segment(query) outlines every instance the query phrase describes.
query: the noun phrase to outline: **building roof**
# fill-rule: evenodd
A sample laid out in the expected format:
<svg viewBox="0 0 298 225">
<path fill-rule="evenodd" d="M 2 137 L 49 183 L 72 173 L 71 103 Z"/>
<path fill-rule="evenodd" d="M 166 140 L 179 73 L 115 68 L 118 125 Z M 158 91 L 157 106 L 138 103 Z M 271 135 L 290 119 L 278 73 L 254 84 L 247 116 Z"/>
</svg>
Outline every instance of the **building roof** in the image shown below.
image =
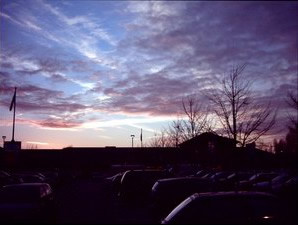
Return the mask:
<svg viewBox="0 0 298 225">
<path fill-rule="evenodd" d="M 235 144 L 235 141 L 232 139 L 225 137 L 223 137 L 211 132 L 205 132 L 195 137 L 180 144 L 180 147 L 192 145 L 197 145 L 197 144 L 209 141 L 219 142 L 222 143 L 231 144 Z"/>
</svg>

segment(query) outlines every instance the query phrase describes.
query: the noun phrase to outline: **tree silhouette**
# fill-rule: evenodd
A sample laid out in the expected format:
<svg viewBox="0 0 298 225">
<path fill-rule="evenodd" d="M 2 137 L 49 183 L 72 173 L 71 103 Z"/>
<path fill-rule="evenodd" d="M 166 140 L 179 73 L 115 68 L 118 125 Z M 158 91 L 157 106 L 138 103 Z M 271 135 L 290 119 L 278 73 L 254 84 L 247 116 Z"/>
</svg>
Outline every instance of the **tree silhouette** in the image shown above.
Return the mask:
<svg viewBox="0 0 298 225">
<path fill-rule="evenodd" d="M 214 111 L 218 118 L 224 130 L 224 134 L 238 142 L 243 146 L 248 143 L 256 141 L 269 130 L 275 123 L 276 111 L 271 111 L 270 104 L 264 105 L 256 102 L 251 88 L 252 84 L 252 80 L 246 80 L 241 75 L 245 68 L 245 65 L 240 66 L 233 66 L 229 74 L 220 81 L 218 83 L 219 88 L 205 93 L 210 100 L 214 107 Z"/>
<path fill-rule="evenodd" d="M 293 92 L 289 92 L 287 102 L 289 106 L 293 109 L 294 113 L 295 114 L 289 114 L 289 118 L 290 122 L 289 126 L 293 129 L 295 130 L 296 129 L 297 131 L 298 123 L 298 98 L 296 93 L 296 97 Z"/>
<path fill-rule="evenodd" d="M 168 138 L 168 142 L 169 146 L 174 147 L 178 147 L 179 144 L 183 142 L 183 123 L 182 119 L 177 118 L 177 120 L 172 121 L 171 124 L 170 123 L 167 129 L 165 129 L 165 133 L 166 132 Z"/>
<path fill-rule="evenodd" d="M 168 126 L 161 131 L 159 135 L 155 135 L 154 139 L 151 141 L 150 146 L 153 147 L 176 147 L 183 142 L 193 138 L 197 136 L 203 132 L 212 130 L 212 121 L 208 117 L 208 113 L 201 103 L 200 105 L 198 96 L 194 95 L 190 95 L 183 99 L 182 100 L 182 112 L 177 119 L 172 121 Z"/>
<path fill-rule="evenodd" d="M 157 133 L 154 134 L 154 137 L 151 138 L 147 144 L 148 147 L 170 147 L 175 146 L 170 142 L 170 138 L 168 137 L 166 129 L 162 129 L 160 133 L 159 134 Z"/>
<path fill-rule="evenodd" d="M 293 110 L 293 114 L 289 114 L 289 118 L 288 131 L 286 135 L 285 139 L 281 139 L 278 141 L 274 140 L 274 149 L 276 153 L 280 153 L 282 152 L 288 154 L 297 153 L 298 143 L 297 144 L 298 128 L 298 103 L 297 94 L 295 98 L 295 96 L 293 92 L 289 92 L 287 96 L 287 100 L 286 101 L 288 104 Z"/>
<path fill-rule="evenodd" d="M 188 140 L 197 136 L 204 131 L 207 125 L 208 120 L 208 115 L 203 109 L 203 105 L 199 103 L 198 97 L 194 95 L 191 95 L 186 97 L 186 98 L 182 100 L 183 113 L 185 114 L 187 118 L 186 120 L 182 120 L 182 131 L 183 139 L 184 141 Z"/>
</svg>

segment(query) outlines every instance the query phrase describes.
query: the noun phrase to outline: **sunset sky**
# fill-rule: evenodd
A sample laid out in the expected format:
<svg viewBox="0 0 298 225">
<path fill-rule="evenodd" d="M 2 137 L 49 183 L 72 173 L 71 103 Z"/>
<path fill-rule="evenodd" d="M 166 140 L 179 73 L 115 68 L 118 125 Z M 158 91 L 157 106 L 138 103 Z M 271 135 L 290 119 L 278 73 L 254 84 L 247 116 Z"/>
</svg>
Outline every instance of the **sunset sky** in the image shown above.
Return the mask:
<svg viewBox="0 0 298 225">
<path fill-rule="evenodd" d="M 285 101 L 288 91 L 297 91 L 297 58 L 298 6 L 297 2 L 258 2 L 166 1 L 62 1 L 26 0 L 22 1 L 0 0 L 0 136 L 7 135 L 7 140 L 11 140 L 12 113 L 9 109 L 15 86 L 18 88 L 15 139 L 22 142 L 22 148 L 34 144 L 41 148 L 60 148 L 68 146 L 131 146 L 131 134 L 135 134 L 135 145 L 140 146 L 139 135 L 143 128 L 143 142 L 147 142 L 164 127 L 174 120 L 179 112 L 182 98 L 213 86 L 214 80 L 228 73 L 232 65 L 246 63 L 245 76 L 254 80 L 253 89 L 259 102 L 272 100 L 272 105 L 279 108 L 278 121 L 277 125 L 270 135 L 276 137 L 283 137 L 287 131 L 286 125 L 289 109 Z M 205 98 L 201 96 L 201 103 L 209 104 Z"/>
</svg>

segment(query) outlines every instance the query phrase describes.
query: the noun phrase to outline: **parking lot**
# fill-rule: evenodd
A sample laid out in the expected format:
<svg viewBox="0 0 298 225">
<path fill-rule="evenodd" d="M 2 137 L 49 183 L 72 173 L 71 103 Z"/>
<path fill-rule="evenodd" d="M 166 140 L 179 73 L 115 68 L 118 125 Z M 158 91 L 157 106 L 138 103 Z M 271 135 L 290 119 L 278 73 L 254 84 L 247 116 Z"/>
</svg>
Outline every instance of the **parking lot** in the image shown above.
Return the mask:
<svg viewBox="0 0 298 225">
<path fill-rule="evenodd" d="M 59 224 L 63 223 L 90 224 L 140 224 L 153 223 L 150 213 L 150 208 L 146 205 L 138 205 L 126 204 L 120 201 L 120 200 L 110 188 L 109 184 L 102 178 L 94 177 L 89 177 L 76 179 L 66 184 L 57 190 L 56 196 L 57 202 L 57 210 L 56 223 Z"/>
<path fill-rule="evenodd" d="M 294 200 L 297 195 L 297 175 L 291 171 L 282 170 L 256 171 L 222 171 L 214 169 L 199 168 L 187 165 L 174 169 L 147 168 L 133 165 L 135 166 L 114 167 L 114 166 L 96 171 L 75 171 L 71 170 L 49 171 L 15 171 L 1 172 L 0 180 L 2 184 L 0 200 L 0 222 L 7 224 L 17 223 L 36 224 L 44 223 L 51 224 L 158 224 L 182 201 L 194 193 L 200 193 L 209 192 L 210 201 L 220 193 L 225 193 L 225 196 L 230 196 L 227 201 L 213 206 L 221 208 L 228 204 L 233 215 L 235 211 L 240 210 L 239 205 L 230 202 L 233 197 L 240 197 L 240 193 L 258 198 L 258 196 L 265 197 L 277 204 L 279 210 L 270 212 L 274 218 L 280 215 L 279 211 L 285 211 L 279 203 L 285 204 L 289 217 L 282 215 L 282 221 L 288 224 L 296 224 L 297 216 L 292 217 L 297 212 L 297 204 Z M 271 209 L 271 202 L 269 205 L 261 199 L 261 203 L 252 205 L 253 209 L 258 211 L 258 218 L 268 218 L 267 211 Z M 44 188 L 47 182 L 52 185 L 52 191 L 46 193 Z M 215 208 L 206 209 L 214 218 L 221 213 L 213 213 Z M 38 211 L 45 209 L 46 214 L 38 217 Z M 43 208 L 44 203 L 50 203 L 51 208 Z M 34 204 L 38 196 L 38 209 Z M 194 223 L 186 218 L 182 222 Z M 282 202 L 275 200 L 275 195 L 279 197 Z M 234 216 L 230 216 L 226 219 L 234 219 Z M 244 213 L 249 212 L 244 206 Z M 241 225 L 244 219 L 240 217 L 240 221 Z M 30 203 L 30 209 L 25 205 Z M 191 214 L 197 216 L 197 211 Z M 260 209 L 259 204 L 265 206 Z M 18 216 L 18 220 L 11 220 Z M 253 221 L 251 224 L 260 224 Z M 241 204 L 246 204 L 241 199 Z"/>
</svg>

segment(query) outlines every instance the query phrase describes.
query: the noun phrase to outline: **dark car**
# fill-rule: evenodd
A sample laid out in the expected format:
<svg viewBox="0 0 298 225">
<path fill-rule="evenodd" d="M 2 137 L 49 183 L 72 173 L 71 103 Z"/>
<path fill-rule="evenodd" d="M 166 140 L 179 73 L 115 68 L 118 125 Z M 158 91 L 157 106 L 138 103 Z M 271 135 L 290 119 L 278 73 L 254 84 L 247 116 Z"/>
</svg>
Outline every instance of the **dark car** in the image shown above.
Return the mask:
<svg viewBox="0 0 298 225">
<path fill-rule="evenodd" d="M 110 177 L 105 178 L 105 180 L 108 184 L 112 192 L 118 194 L 120 190 L 122 175 L 123 177 L 124 172 L 119 172 L 121 173 L 118 173 Z"/>
<path fill-rule="evenodd" d="M 7 172 L 5 171 L 0 170 L 0 187 L 5 186 L 3 185 L 14 184 L 23 183 L 23 180 L 21 178 L 14 176 L 13 176 Z"/>
<path fill-rule="evenodd" d="M 207 192 L 217 190 L 216 183 L 208 179 L 204 179 L 193 177 L 179 177 L 175 178 L 161 179 L 156 182 L 152 188 L 152 193 L 154 213 L 157 218 L 163 216 L 167 214 L 176 206 L 182 201 L 186 198 L 194 193 L 199 192 Z"/>
<path fill-rule="evenodd" d="M 245 181 L 250 180 L 248 179 L 252 177 L 256 174 L 253 172 L 247 172 L 237 171 L 239 172 L 235 172 L 231 174 L 231 175 L 227 177 L 227 180 L 232 182 L 238 185 L 240 181 Z"/>
<path fill-rule="evenodd" d="M 120 190 L 118 195 L 122 200 L 127 201 L 148 201 L 151 193 L 151 189 L 156 180 L 168 177 L 172 176 L 171 175 L 167 170 L 129 170 L 124 173 L 121 179 Z"/>
<path fill-rule="evenodd" d="M 54 206 L 53 195 L 52 190 L 49 184 L 43 183 L 25 183 L 21 184 L 6 185 L 0 189 L 0 222 L 9 223 L 31 223 L 50 222 L 54 217 Z"/>
<path fill-rule="evenodd" d="M 219 181 L 224 180 L 228 177 L 233 174 L 233 172 L 227 171 L 219 171 L 221 172 L 217 172 L 210 177 L 209 179 L 213 180 L 214 181 Z"/>
<path fill-rule="evenodd" d="M 14 177 L 16 177 L 23 180 L 24 183 L 46 183 L 46 178 L 43 176 L 42 176 L 35 174 L 14 174 Z"/>
<path fill-rule="evenodd" d="M 208 193 L 194 194 L 185 200 L 174 209 L 162 222 L 162 224 L 295 224 L 291 216 L 287 214 L 286 207 L 274 196 L 270 194 L 259 192 L 219 192 L 215 193 Z"/>
<path fill-rule="evenodd" d="M 239 184 L 241 181 L 245 181 L 247 180 L 255 174 L 252 172 L 239 172 L 237 171 L 230 174 L 230 175 L 224 178 L 217 180 L 217 182 L 220 191 L 227 191 L 238 190 L 239 188 Z"/>
<path fill-rule="evenodd" d="M 269 181 L 278 176 L 280 174 L 274 173 L 258 173 L 247 179 L 249 180 L 241 181 L 239 183 L 239 188 L 242 190 L 251 190 L 253 189 L 253 185 L 260 182 Z"/>
<path fill-rule="evenodd" d="M 273 179 L 268 181 L 260 182 L 253 184 L 253 188 L 258 191 L 267 192 L 272 192 L 277 191 L 282 188 L 283 185 L 291 178 L 290 175 L 286 174 L 281 174 L 279 175 Z"/>
<path fill-rule="evenodd" d="M 198 171 L 197 170 L 196 174 L 192 175 L 199 178 L 200 178 L 204 176 L 211 171 L 206 169 L 202 169 Z"/>
</svg>

